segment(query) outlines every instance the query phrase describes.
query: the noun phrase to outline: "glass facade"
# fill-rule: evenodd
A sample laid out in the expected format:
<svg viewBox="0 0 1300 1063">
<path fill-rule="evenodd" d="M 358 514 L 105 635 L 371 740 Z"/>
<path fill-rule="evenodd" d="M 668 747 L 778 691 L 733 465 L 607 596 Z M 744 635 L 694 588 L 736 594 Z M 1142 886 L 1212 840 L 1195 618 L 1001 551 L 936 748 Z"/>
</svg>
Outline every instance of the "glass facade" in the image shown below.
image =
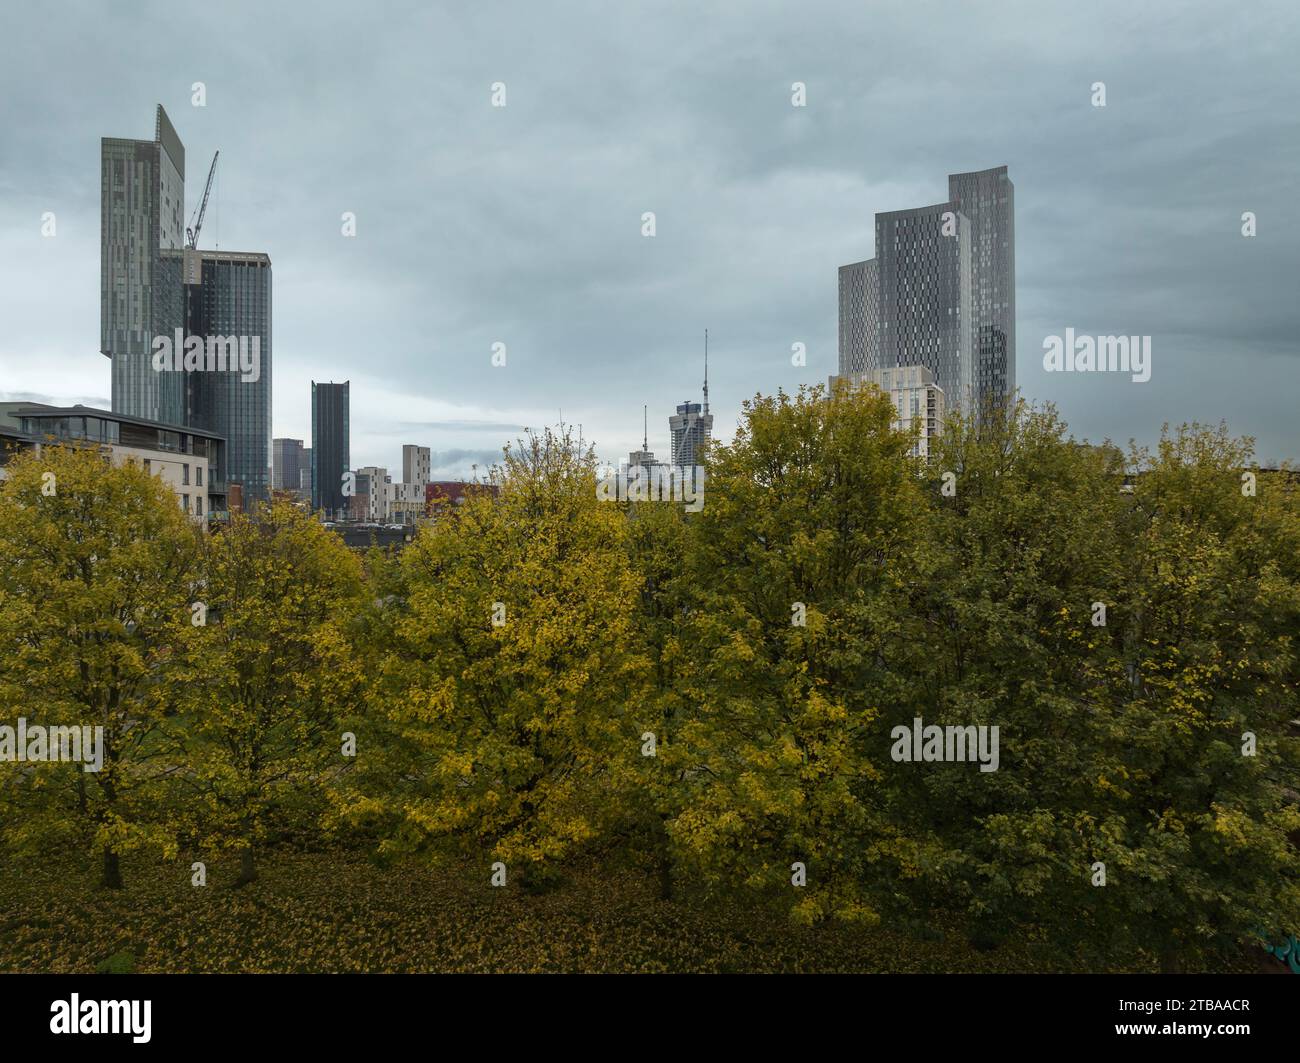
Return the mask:
<svg viewBox="0 0 1300 1063">
<path fill-rule="evenodd" d="M 876 260 L 873 259 L 840 267 L 839 272 L 839 340 L 838 367 L 841 374 L 867 372 L 879 366 L 878 327 L 879 301 L 879 280 Z"/>
<path fill-rule="evenodd" d="M 930 369 L 951 405 L 963 408 L 972 400 L 974 382 L 971 301 L 972 274 L 969 221 L 953 202 L 876 215 L 876 242 L 879 277 L 879 329 L 880 367 L 921 365 Z M 945 236 L 945 214 L 955 214 L 955 232 Z"/>
<path fill-rule="evenodd" d="M 670 416 L 670 430 L 672 461 L 673 466 L 688 467 L 699 464 L 704 444 L 710 439 L 713 420 L 713 416 L 705 411 L 699 403 L 686 402 L 678 405 L 676 414 Z"/>
<path fill-rule="evenodd" d="M 271 485 L 272 335 L 272 271 L 269 257 L 259 253 L 202 251 L 200 269 L 187 275 L 199 283 L 177 286 L 186 299 L 186 334 L 204 337 L 210 350 L 215 339 L 220 349 L 250 360 L 256 351 L 256 379 L 246 379 L 238 364 L 226 369 L 209 367 L 185 373 L 188 412 L 187 423 L 225 437 L 224 467 L 215 472 L 227 484 L 241 484 L 244 504 L 269 500 Z"/>
<path fill-rule="evenodd" d="M 278 490 L 299 491 L 301 487 L 301 472 L 304 455 L 303 440 L 288 438 L 275 438 L 273 442 L 273 489 Z"/>
<path fill-rule="evenodd" d="M 999 402 L 1015 391 L 1015 276 L 1014 187 L 1007 174 L 1007 166 L 949 176 L 949 196 L 971 222 L 972 314 L 975 343 L 975 396 L 981 411 L 991 402 Z"/>
<path fill-rule="evenodd" d="M 327 516 L 336 516 L 347 509 L 348 501 L 343 494 L 343 474 L 350 469 L 350 382 L 336 383 L 317 383 L 312 381 L 312 445 L 310 449 L 312 506 L 315 511 L 324 510 Z"/>
<path fill-rule="evenodd" d="M 1001 401 L 1015 390 L 1015 275 L 1014 190 L 1005 166 L 949 176 L 949 203 L 876 215 L 876 259 L 839 267 L 839 373 L 866 373 L 895 366 L 923 365 L 931 369 L 950 407 L 984 410 L 989 403 Z M 955 220 L 955 230 L 944 222 Z"/>
<path fill-rule="evenodd" d="M 103 138 L 101 147 L 101 352 L 111 359 L 112 412 L 176 424 L 184 420 L 184 381 L 176 374 L 154 372 L 151 362 L 153 338 L 179 326 L 179 293 L 168 290 L 159 277 L 161 251 L 182 248 L 184 231 L 184 150 L 162 107 L 157 108 L 154 141 Z"/>
</svg>

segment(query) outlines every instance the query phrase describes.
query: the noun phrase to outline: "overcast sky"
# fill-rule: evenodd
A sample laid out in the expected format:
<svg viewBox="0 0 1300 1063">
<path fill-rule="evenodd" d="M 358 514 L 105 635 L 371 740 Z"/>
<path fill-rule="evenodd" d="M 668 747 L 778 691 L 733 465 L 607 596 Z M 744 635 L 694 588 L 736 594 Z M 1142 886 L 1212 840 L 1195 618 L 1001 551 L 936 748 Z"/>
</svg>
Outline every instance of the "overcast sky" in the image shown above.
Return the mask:
<svg viewBox="0 0 1300 1063">
<path fill-rule="evenodd" d="M 490 462 L 522 427 L 573 421 L 607 459 L 641 446 L 642 404 L 649 404 L 649 446 L 665 458 L 674 404 L 700 398 L 703 329 L 710 329 L 710 387 L 716 434 L 730 440 L 743 398 L 825 380 L 836 368 L 837 266 L 873 256 L 873 214 L 946 200 L 946 174 L 1007 164 L 1016 190 L 1019 387 L 1029 399 L 1054 401 L 1080 438 L 1152 441 L 1163 422 L 1226 420 L 1233 433 L 1256 436 L 1261 458 L 1300 458 L 1300 110 L 1300 6 L 1292 0 L 1243 4 L 983 2 L 719 3 L 188 3 L 5 5 L 0 32 L 0 398 L 109 404 L 109 361 L 99 354 L 100 137 L 153 138 L 155 104 L 163 103 L 186 146 L 188 215 L 197 203 L 214 149 L 222 158 L 200 245 L 269 253 L 274 267 L 274 435 L 310 438 L 310 380 L 352 380 L 352 462 L 399 469 L 402 442 L 431 446 L 436 474 L 451 477 Z M 1065 330 L 1152 336 L 1152 380 L 1044 372 L 1043 338 Z M 791 107 L 793 82 L 807 83 L 807 107 Z M 342 212 L 356 213 L 356 238 L 340 235 Z M 1242 237 L 1242 212 L 1256 213 L 1258 236 Z M 44 211 L 56 212 L 57 237 L 41 237 Z M 642 212 L 656 212 L 657 235 L 642 237 Z M 490 106 L 493 82 L 506 84 L 506 107 Z M 1106 107 L 1092 106 L 1093 82 L 1105 82 Z M 795 342 L 807 345 L 807 366 L 790 364 Z M 195 81 L 206 85 L 206 107 L 190 104 Z M 506 344 L 506 366 L 491 366 L 494 342 Z"/>
</svg>

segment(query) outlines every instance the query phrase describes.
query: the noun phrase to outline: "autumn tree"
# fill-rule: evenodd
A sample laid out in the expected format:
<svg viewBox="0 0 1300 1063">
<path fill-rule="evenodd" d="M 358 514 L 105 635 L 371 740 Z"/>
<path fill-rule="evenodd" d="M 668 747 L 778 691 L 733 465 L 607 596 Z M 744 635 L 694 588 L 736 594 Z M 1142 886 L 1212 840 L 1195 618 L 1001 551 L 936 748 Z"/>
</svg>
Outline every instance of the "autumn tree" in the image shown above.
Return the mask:
<svg viewBox="0 0 1300 1063">
<path fill-rule="evenodd" d="M 626 521 L 617 506 L 597 499 L 594 456 L 581 452 L 567 431 L 546 431 L 508 448 L 487 489 L 469 493 L 464 503 L 423 529 L 401 557 L 404 588 L 394 602 L 378 733 L 386 752 L 368 760 L 363 752 L 348 809 L 351 819 L 382 831 L 384 852 L 470 853 L 519 871 L 527 884 L 547 881 L 560 861 L 600 840 L 619 813 L 621 788 L 640 745 L 633 709 L 642 694 L 644 658 L 635 644 L 636 575 L 628 559 Z"/>
<path fill-rule="evenodd" d="M 202 586 L 184 642 L 181 665 L 170 676 L 171 699 L 181 713 L 171 731 L 184 754 L 185 772 L 178 781 L 202 846 L 241 854 L 240 886 L 256 879 L 255 851 L 266 842 L 275 821 L 295 801 L 318 794 L 329 775 L 342 770 L 350 753 L 341 723 L 358 712 L 363 687 L 363 664 L 353 648 L 353 629 L 363 605 L 362 564 L 340 538 L 298 507 L 280 502 L 238 515 L 203 542 Z"/>
<path fill-rule="evenodd" d="M 934 449 L 927 482 L 928 534 L 938 562 L 915 607 L 925 623 L 923 666 L 915 678 L 923 724 L 949 727 L 998 729 L 998 765 L 987 772 L 972 760 L 900 764 L 892 778 L 891 803 L 904 837 L 897 858 L 908 882 L 900 897 L 918 921 L 944 911 L 959 914 L 977 945 L 991 944 L 1060 916 L 1068 921 L 1090 900 L 1089 875 L 1099 835 L 1101 800 L 1114 775 L 1106 730 L 1115 676 L 1122 675 L 1123 627 L 1127 596 L 1123 560 L 1128 541 L 1123 456 L 1117 448 L 1077 443 L 1053 408 L 1034 409 L 1021 402 L 974 417 L 952 417 Z M 1093 928 L 1081 918 L 1065 949 Z M 895 714 L 890 725 L 912 726 L 905 714 Z"/>
<path fill-rule="evenodd" d="M 1262 473 L 1255 466 L 1252 441 L 1232 438 L 1224 427 L 1191 425 L 1165 431 L 1154 452 L 1133 451 L 1133 535 L 1126 569 L 1127 605 L 1121 621 L 1124 667 L 1114 686 L 1116 712 L 1100 732 L 1112 745 L 1107 837 L 1097 852 L 1108 868 L 1108 884 L 1092 901 L 1113 945 L 1127 951 L 1142 948 L 1157 956 L 1165 971 L 1229 954 L 1264 933 L 1300 926 L 1300 890 L 1290 872 L 1299 854 L 1293 841 L 1300 824 L 1294 785 L 1300 750 L 1289 729 L 1300 712 L 1295 638 L 1300 626 L 1300 494 L 1290 472 Z"/>
<path fill-rule="evenodd" d="M 795 917 L 808 922 L 827 916 L 872 921 L 879 917 L 880 895 L 872 865 L 894 836 L 879 788 L 890 750 L 881 722 L 885 706 L 907 706 L 914 696 L 907 683 L 917 642 L 907 605 L 924 573 L 922 470 L 911 433 L 893 427 L 894 407 L 878 390 L 838 387 L 829 395 L 819 388 L 747 401 L 735 441 L 712 449 L 703 508 L 691 521 L 690 673 L 683 682 L 692 717 L 677 729 L 676 741 L 687 749 L 693 790 L 670 830 L 695 872 L 714 890 L 744 888 L 789 898 Z"/>
<path fill-rule="evenodd" d="M 690 799 L 693 762 L 689 746 L 678 740 L 680 730 L 693 719 L 695 704 L 685 690 L 693 586 L 687 561 L 690 544 L 688 521 L 695 519 L 681 499 L 657 497 L 622 503 L 627 520 L 629 557 L 640 586 L 636 597 L 635 643 L 647 657 L 646 694 L 636 709 L 642 749 L 627 790 L 627 816 L 624 832 L 631 851 L 650 853 L 661 899 L 674 898 L 674 868 L 677 861 L 669 826 Z"/>
<path fill-rule="evenodd" d="M 148 845 L 170 848 L 169 834 L 158 801 L 160 778 L 173 769 L 158 731 L 167 710 L 164 687 L 189 619 L 195 584 L 195 531 L 168 486 L 133 464 L 114 466 L 94 448 L 46 445 L 17 455 L 7 464 L 0 490 L 0 709 L 10 726 L 22 715 L 34 724 L 103 727 L 102 766 L 88 773 L 78 763 L 0 764 L 0 782 L 9 814 L 2 815 L 10 841 L 28 847 L 46 843 L 79 821 L 86 824 L 102 858 L 102 885 L 121 887 L 120 854 Z"/>
</svg>

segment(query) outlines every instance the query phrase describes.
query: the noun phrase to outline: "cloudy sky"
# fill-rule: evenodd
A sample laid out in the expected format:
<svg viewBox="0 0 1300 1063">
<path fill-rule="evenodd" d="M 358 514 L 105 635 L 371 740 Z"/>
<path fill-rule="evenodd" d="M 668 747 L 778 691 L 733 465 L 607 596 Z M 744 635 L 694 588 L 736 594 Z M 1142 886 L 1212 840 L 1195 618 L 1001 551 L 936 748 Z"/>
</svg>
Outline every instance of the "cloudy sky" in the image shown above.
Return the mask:
<svg viewBox="0 0 1300 1063">
<path fill-rule="evenodd" d="M 154 105 L 164 104 L 187 148 L 187 215 L 196 204 L 214 149 L 222 155 L 201 245 L 269 253 L 274 265 L 274 434 L 310 439 L 309 380 L 352 380 L 352 461 L 399 469 L 403 441 L 431 446 L 436 473 L 451 477 L 492 461 L 522 427 L 572 421 L 607 459 L 640 446 L 643 403 L 649 406 L 651 448 L 667 456 L 667 415 L 701 390 L 703 329 L 710 329 L 710 390 L 718 435 L 731 438 L 743 398 L 823 380 L 836 369 L 837 266 L 873 256 L 873 213 L 943 201 L 948 173 L 1007 164 L 1017 192 L 1018 384 L 1029 399 L 1055 401 L 1080 438 L 1152 441 L 1163 422 L 1226 420 L 1235 433 L 1256 436 L 1261 458 L 1300 458 L 1300 108 L 1300 6 L 1289 0 L 1245 4 L 984 2 L 590 3 L 168 3 L 9 5 L 0 38 L 0 398 L 108 404 L 109 364 L 98 352 L 100 137 L 152 138 Z M 1152 380 L 1044 372 L 1042 339 L 1070 327 L 1081 333 L 1151 335 Z M 791 107 L 793 82 L 807 84 L 807 107 Z M 41 237 L 43 212 L 56 213 L 57 236 Z M 356 237 L 340 235 L 344 211 L 356 213 Z M 1257 236 L 1241 236 L 1244 211 L 1257 215 Z M 656 236 L 642 237 L 642 212 L 656 213 Z M 791 365 L 791 344 L 806 344 L 807 366 Z M 490 105 L 495 82 L 505 83 L 506 107 Z M 1106 107 L 1092 106 L 1093 83 L 1105 83 Z M 192 84 L 202 81 L 207 106 L 192 106 Z M 506 344 L 506 366 L 490 364 L 496 342 Z"/>
</svg>

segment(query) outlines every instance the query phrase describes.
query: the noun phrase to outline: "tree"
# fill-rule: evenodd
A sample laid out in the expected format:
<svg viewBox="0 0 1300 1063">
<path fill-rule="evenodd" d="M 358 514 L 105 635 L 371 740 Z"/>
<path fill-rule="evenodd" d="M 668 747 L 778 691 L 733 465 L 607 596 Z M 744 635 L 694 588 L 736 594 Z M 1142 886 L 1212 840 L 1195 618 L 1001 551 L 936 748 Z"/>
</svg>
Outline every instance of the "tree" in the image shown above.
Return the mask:
<svg viewBox="0 0 1300 1063">
<path fill-rule="evenodd" d="M 503 467 L 493 470 L 491 488 L 472 493 L 455 512 L 422 529 L 401 557 L 405 589 L 394 604 L 392 653 L 388 659 L 382 698 L 384 755 L 360 764 L 351 816 L 383 830 L 383 851 L 471 852 L 520 868 L 525 883 L 545 883 L 561 860 L 600 840 L 620 811 L 619 790 L 640 744 L 631 709 L 642 695 L 644 660 L 633 639 L 638 579 L 628 560 L 626 523 L 617 506 L 597 500 L 593 455 L 579 453 L 569 434 L 547 431 L 505 450 Z"/>
<path fill-rule="evenodd" d="M 3 765 L 0 775 L 10 800 L 24 803 L 24 816 L 5 816 L 13 842 L 36 846 L 78 819 L 90 826 L 93 843 L 102 853 L 102 886 L 121 887 L 120 853 L 150 844 L 172 847 L 158 804 L 160 778 L 170 769 L 157 729 L 165 714 L 164 684 L 189 618 L 194 585 L 196 533 L 167 486 L 134 464 L 112 466 L 96 449 L 47 445 L 18 455 L 9 462 L 0 490 L 0 700 L 7 724 L 22 716 L 36 716 L 42 725 L 103 727 L 101 770 L 86 773 L 80 764 Z"/>
<path fill-rule="evenodd" d="M 351 628 L 361 611 L 363 583 L 360 559 L 312 516 L 285 502 L 259 508 L 254 517 L 235 513 L 229 525 L 207 538 L 202 553 L 202 623 L 187 628 L 182 665 L 171 674 L 172 699 L 182 713 L 173 732 L 185 753 L 186 770 L 182 780 L 203 843 L 214 848 L 238 850 L 242 859 L 237 886 L 256 879 L 256 849 L 266 842 L 274 818 L 293 801 L 317 793 L 331 769 L 341 770 L 345 763 L 342 720 L 355 711 L 363 689 L 362 663 L 353 650 Z"/>
<path fill-rule="evenodd" d="M 1299 855 L 1292 839 L 1300 828 L 1294 786 L 1300 751 L 1288 730 L 1298 711 L 1295 633 L 1300 625 L 1300 497 L 1288 471 L 1272 476 L 1254 470 L 1252 441 L 1230 438 L 1224 425 L 1166 428 L 1155 453 L 1135 449 L 1130 461 L 1137 470 L 1132 498 L 1135 524 L 1124 635 L 1124 673 L 1114 685 L 1116 716 L 1107 733 L 1115 744 L 1109 853 L 1113 885 L 1099 898 L 1117 944 L 1148 949 L 1167 971 L 1230 952 L 1264 932 L 1300 925 L 1300 890 L 1289 871 Z"/>
<path fill-rule="evenodd" d="M 977 944 L 993 944 L 1019 930 L 1055 924 L 1068 950 L 1097 928 L 1079 914 L 1095 899 L 1090 870 L 1105 832 L 1104 797 L 1115 773 L 1106 730 L 1115 678 L 1123 675 L 1123 627 L 1127 591 L 1123 560 L 1129 539 L 1122 453 L 1113 447 L 1079 444 L 1052 408 L 1032 409 L 1022 402 L 975 417 L 951 417 L 935 450 L 929 494 L 930 537 L 940 562 L 917 603 L 925 622 L 923 667 L 916 678 L 927 725 L 998 728 L 998 770 L 983 772 L 970 763 L 927 763 L 896 774 L 892 800 L 898 822 L 915 850 L 910 862 L 919 869 L 904 897 L 919 918 L 932 909 L 958 913 Z"/>
<path fill-rule="evenodd" d="M 638 577 L 635 644 L 648 656 L 647 689 L 636 711 L 642 746 L 634 778 L 629 782 L 626 833 L 642 844 L 648 840 L 661 900 L 673 900 L 675 855 L 669 827 L 689 799 L 692 767 L 689 746 L 677 741 L 680 730 L 694 718 L 694 704 L 683 687 L 689 638 L 689 613 L 693 602 L 692 585 L 687 561 L 690 541 L 688 522 L 692 517 L 676 500 L 653 499 L 625 503 L 631 564 Z"/>
<path fill-rule="evenodd" d="M 925 566 L 920 461 L 912 455 L 913 435 L 893 428 L 893 406 L 878 390 L 840 387 L 827 396 L 819 387 L 746 402 L 735 442 L 711 450 L 703 509 L 691 521 L 690 671 L 683 684 L 693 717 L 677 729 L 677 742 L 688 750 L 693 791 L 671 826 L 673 838 L 711 889 L 746 888 L 790 897 L 795 918 L 809 922 L 826 916 L 871 921 L 879 917 L 880 890 L 870 868 L 892 837 L 879 787 L 890 744 L 881 729 L 882 705 L 908 703 L 915 638 L 906 607 Z M 807 886 L 790 893 L 796 864 L 804 864 Z"/>
</svg>

